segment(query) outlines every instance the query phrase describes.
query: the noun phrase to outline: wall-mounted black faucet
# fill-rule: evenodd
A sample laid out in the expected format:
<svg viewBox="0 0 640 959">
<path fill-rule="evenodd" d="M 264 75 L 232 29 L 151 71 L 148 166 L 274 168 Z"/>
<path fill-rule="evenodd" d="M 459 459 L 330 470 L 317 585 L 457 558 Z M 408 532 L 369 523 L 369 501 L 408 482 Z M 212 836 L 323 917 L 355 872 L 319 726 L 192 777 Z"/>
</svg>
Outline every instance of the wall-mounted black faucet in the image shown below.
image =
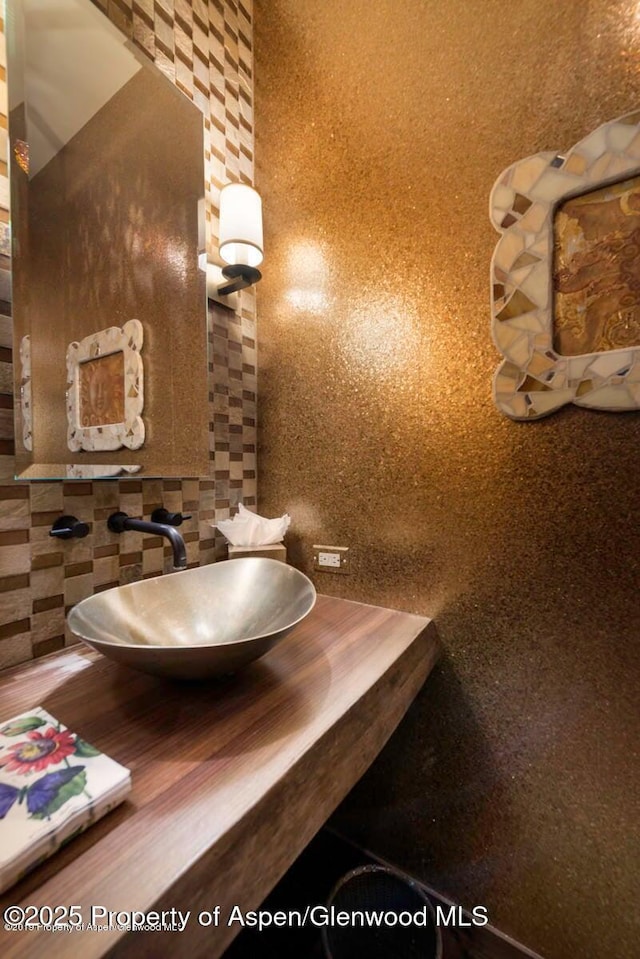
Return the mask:
<svg viewBox="0 0 640 959">
<path fill-rule="evenodd" d="M 192 519 L 191 514 L 184 514 L 180 512 L 171 512 L 162 507 L 154 509 L 151 515 L 151 521 L 176 527 L 181 525 L 184 520 Z"/>
<path fill-rule="evenodd" d="M 181 535 L 173 525 L 134 518 L 123 512 L 119 511 L 112 514 L 108 519 L 107 524 L 110 531 L 116 533 L 132 530 L 162 536 L 168 539 L 171 544 L 173 552 L 173 564 L 174 570 L 183 570 L 187 567 L 186 549 L 185 542 Z"/>
<path fill-rule="evenodd" d="M 55 521 L 49 534 L 52 537 L 60 539 L 83 538 L 87 536 L 89 532 L 89 525 L 78 520 L 75 516 L 69 515 L 62 515 Z"/>
</svg>

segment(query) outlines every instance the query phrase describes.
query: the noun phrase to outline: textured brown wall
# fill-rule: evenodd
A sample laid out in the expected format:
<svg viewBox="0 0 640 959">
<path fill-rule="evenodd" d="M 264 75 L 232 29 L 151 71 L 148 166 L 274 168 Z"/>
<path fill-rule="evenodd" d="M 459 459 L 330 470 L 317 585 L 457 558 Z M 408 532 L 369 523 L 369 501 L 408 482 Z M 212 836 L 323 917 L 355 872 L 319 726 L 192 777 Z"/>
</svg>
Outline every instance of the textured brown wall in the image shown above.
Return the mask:
<svg viewBox="0 0 640 959">
<path fill-rule="evenodd" d="M 193 514 L 183 527 L 189 564 L 205 564 L 226 553 L 223 539 L 210 524 L 227 517 L 240 500 L 250 507 L 256 498 L 256 415 L 255 298 L 252 290 L 240 293 L 235 311 L 215 306 L 209 312 L 207 329 L 210 348 L 208 414 L 210 471 L 203 477 L 156 480 L 14 483 L 11 321 L 0 291 L 0 669 L 57 649 L 73 640 L 65 626 L 67 608 L 95 591 L 163 572 L 170 551 L 160 538 L 137 533 L 109 534 L 105 521 L 116 508 L 147 518 L 156 505 Z M 204 167 L 211 254 L 216 252 L 218 190 L 227 180 L 253 181 L 252 3 L 232 0 L 95 0 L 97 6 L 197 105 L 204 115 Z M 61 542 L 48 537 L 53 519 L 68 512 L 91 525 L 86 539 Z M 0 279 L 6 269 L 6 212 L 0 208 Z M 0 207 L 6 195 L 6 170 L 0 141 Z M 0 70 L 0 94 L 7 83 Z M 6 118 L 0 116 L 0 127 L 6 126 Z"/>
<path fill-rule="evenodd" d="M 629 958 L 637 953 L 637 894 L 640 809 L 637 753 L 639 654 L 637 479 L 639 464 L 640 416 L 567 410 L 536 424 L 516 424 L 499 415 L 491 399 L 491 379 L 499 358 L 489 336 L 488 269 L 496 237 L 486 217 L 490 187 L 506 165 L 538 150 L 567 148 L 600 123 L 637 107 L 640 100 L 640 28 L 635 3 L 594 0 L 588 4 L 485 0 L 375 1 L 258 0 L 256 7 L 256 96 L 258 183 L 264 198 L 268 257 L 260 290 L 260 512 L 293 514 L 290 556 L 309 573 L 313 542 L 352 546 L 354 570 L 349 577 L 311 574 L 323 592 L 431 614 L 446 646 L 446 658 L 387 750 L 340 810 L 335 822 L 361 842 L 469 906 L 486 903 L 493 923 L 551 959 Z"/>
</svg>

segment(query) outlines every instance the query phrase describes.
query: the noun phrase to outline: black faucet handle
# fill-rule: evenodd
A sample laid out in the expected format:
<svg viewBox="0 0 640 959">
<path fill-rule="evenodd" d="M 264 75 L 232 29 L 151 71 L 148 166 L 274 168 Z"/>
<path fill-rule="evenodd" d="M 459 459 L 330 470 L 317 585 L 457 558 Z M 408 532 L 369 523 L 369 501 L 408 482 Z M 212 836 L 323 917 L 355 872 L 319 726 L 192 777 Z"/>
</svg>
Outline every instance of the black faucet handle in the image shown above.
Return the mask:
<svg viewBox="0 0 640 959">
<path fill-rule="evenodd" d="M 79 521 L 75 516 L 69 515 L 62 515 L 54 522 L 49 535 L 59 539 L 84 538 L 89 534 L 89 524 Z"/>
<path fill-rule="evenodd" d="M 172 526 L 180 526 L 184 520 L 192 519 L 191 514 L 184 514 L 180 512 L 171 512 L 162 507 L 159 507 L 152 512 L 151 519 L 154 522 Z"/>
<path fill-rule="evenodd" d="M 130 518 L 126 512 L 117 511 L 110 515 L 107 521 L 107 525 L 109 530 L 114 533 L 123 533 L 125 530 L 125 521 Z"/>
</svg>

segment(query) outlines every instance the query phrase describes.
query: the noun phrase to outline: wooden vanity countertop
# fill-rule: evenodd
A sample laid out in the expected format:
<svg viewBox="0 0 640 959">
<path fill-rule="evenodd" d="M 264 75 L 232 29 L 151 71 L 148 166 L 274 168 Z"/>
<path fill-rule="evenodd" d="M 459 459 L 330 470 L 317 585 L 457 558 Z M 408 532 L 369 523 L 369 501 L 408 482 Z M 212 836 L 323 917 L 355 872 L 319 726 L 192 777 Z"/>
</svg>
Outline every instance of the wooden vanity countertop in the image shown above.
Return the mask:
<svg viewBox="0 0 640 959">
<path fill-rule="evenodd" d="M 439 646 L 434 625 L 425 617 L 319 595 L 315 609 L 276 648 L 235 676 L 202 683 L 174 683 L 125 668 L 86 648 L 76 646 L 0 675 L 0 723 L 35 706 L 42 706 L 63 724 L 131 770 L 133 789 L 126 801 L 71 842 L 0 897 L 0 905 L 79 906 L 86 924 L 93 905 L 117 912 L 191 910 L 184 932 L 72 931 L 0 931 L 2 959 L 129 957 L 217 959 L 240 929 L 226 924 L 233 906 L 255 910 L 379 753 L 439 658 Z M 197 915 L 221 906 L 219 927 L 201 925 Z"/>
</svg>

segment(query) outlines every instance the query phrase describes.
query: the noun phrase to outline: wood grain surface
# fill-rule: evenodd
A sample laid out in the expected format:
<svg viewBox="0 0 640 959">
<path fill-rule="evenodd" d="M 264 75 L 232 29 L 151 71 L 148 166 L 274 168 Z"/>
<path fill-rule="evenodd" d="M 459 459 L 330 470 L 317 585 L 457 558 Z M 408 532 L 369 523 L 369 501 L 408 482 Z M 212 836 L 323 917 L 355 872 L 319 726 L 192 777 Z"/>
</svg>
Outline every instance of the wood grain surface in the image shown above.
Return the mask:
<svg viewBox="0 0 640 959">
<path fill-rule="evenodd" d="M 128 800 L 40 866 L 0 898 L 1 905 L 79 906 L 87 923 L 94 905 L 118 912 L 191 910 L 184 932 L 129 932 L 116 928 L 101 932 L 0 931 L 2 957 L 146 957 L 219 957 L 241 927 L 227 924 L 232 906 L 255 909 L 375 758 L 427 677 L 440 652 L 434 626 L 423 617 L 319 595 L 315 609 L 278 647 L 234 677 L 203 683 L 174 683 L 132 671 L 88 650 L 73 649 L 4 673 L 0 683 L 0 722 L 39 704 L 72 730 L 132 770 L 133 790 Z M 219 927 L 199 924 L 198 913 L 221 906 Z"/>
</svg>

